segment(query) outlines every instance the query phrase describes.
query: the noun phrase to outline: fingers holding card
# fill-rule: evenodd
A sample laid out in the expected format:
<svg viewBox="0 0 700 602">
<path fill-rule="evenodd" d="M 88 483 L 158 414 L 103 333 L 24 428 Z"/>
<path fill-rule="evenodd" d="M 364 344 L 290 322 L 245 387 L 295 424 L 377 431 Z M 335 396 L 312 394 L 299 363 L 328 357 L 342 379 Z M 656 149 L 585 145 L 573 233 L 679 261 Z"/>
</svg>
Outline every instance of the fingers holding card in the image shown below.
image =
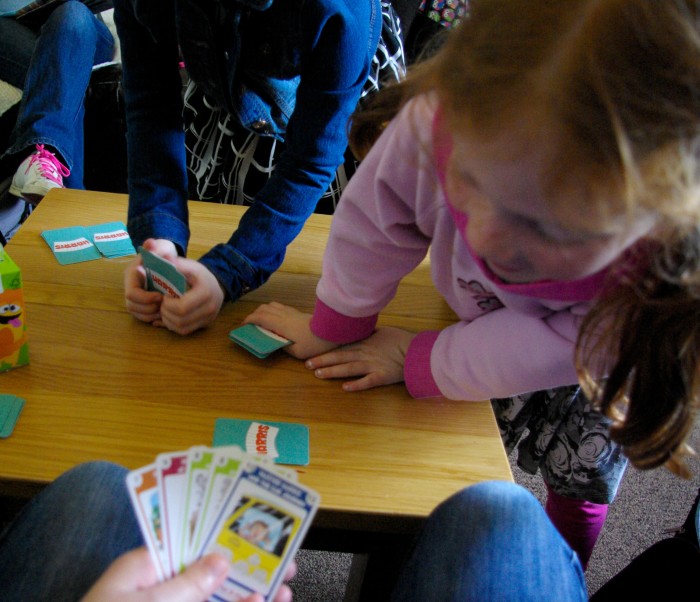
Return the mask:
<svg viewBox="0 0 700 602">
<path fill-rule="evenodd" d="M 150 291 L 157 291 L 165 295 L 173 297 L 180 297 L 187 291 L 188 287 L 187 281 L 184 275 L 177 269 L 173 263 L 149 251 L 143 247 L 139 247 L 139 252 L 146 275 L 146 289 Z"/>
<path fill-rule="evenodd" d="M 159 455 L 153 464 L 128 473 L 127 484 L 134 509 L 145 540 L 162 579 L 170 578 L 204 555 L 214 551 L 228 558 L 231 564 L 227 579 L 212 599 L 233 602 L 257 592 L 270 602 L 283 581 L 287 567 L 302 542 L 320 502 L 317 492 L 299 483 L 295 471 L 277 465 L 267 458 L 245 454 L 236 446 L 213 448 L 198 446 L 185 451 Z"/>
</svg>

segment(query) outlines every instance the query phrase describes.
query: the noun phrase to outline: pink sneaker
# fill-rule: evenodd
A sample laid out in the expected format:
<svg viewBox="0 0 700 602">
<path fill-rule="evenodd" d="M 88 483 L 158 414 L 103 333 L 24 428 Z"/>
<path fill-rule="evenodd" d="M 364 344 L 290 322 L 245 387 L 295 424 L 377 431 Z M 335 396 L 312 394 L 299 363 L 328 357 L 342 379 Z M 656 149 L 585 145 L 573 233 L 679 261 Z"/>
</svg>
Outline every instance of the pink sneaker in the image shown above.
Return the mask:
<svg viewBox="0 0 700 602">
<path fill-rule="evenodd" d="M 23 198 L 28 202 L 35 204 L 42 200 L 45 195 L 53 188 L 63 188 L 63 178 L 70 175 L 68 168 L 62 164 L 54 154 L 45 149 L 43 145 L 37 143 L 35 151 L 20 164 L 14 176 L 9 190 L 10 194 Z"/>
</svg>

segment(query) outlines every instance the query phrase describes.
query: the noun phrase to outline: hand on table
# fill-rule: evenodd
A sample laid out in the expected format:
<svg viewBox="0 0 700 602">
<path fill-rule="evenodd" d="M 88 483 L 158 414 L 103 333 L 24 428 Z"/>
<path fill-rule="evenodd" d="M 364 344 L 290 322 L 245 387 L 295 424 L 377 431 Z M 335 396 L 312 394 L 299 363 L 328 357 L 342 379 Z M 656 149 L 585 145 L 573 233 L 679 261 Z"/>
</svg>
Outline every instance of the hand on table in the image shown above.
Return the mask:
<svg viewBox="0 0 700 602">
<path fill-rule="evenodd" d="M 271 302 L 258 307 L 243 320 L 243 324 L 252 323 L 272 331 L 295 342 L 294 344 L 284 348 L 286 352 L 298 359 L 305 359 L 325 352 L 337 347 L 337 344 L 322 339 L 313 334 L 309 326 L 311 315 L 300 311 L 292 307 L 275 302 Z"/>
<path fill-rule="evenodd" d="M 359 391 L 394 383 L 403 382 L 405 357 L 409 346 L 415 334 L 398 328 L 386 327 L 377 330 L 367 339 L 335 349 L 335 350 L 312 357 L 305 362 L 306 367 L 313 370 L 316 377 L 323 379 L 337 378 L 360 377 L 355 380 L 345 382 L 342 386 L 345 391 Z"/>
<path fill-rule="evenodd" d="M 222 556 L 214 554 L 203 557 L 191 565 L 181 574 L 164 582 L 159 582 L 148 551 L 143 547 L 125 554 L 116 560 L 93 586 L 83 599 L 83 602 L 202 602 L 218 589 L 226 577 L 229 567 L 228 561 Z M 287 585 L 282 585 L 275 597 L 274 602 L 290 602 L 292 598 L 291 591 Z M 259 594 L 254 594 L 246 598 L 241 602 L 263 602 L 263 597 Z M 287 581 L 293 576 L 297 566 L 292 562 L 286 576 Z"/>
<path fill-rule="evenodd" d="M 146 274 L 139 254 L 135 259 L 130 263 L 125 272 L 124 282 L 126 305 L 128 312 L 141 321 L 160 325 L 160 311 L 163 295 L 158 292 L 145 290 Z M 149 239 L 144 242 L 143 247 L 155 254 L 160 256 L 170 261 L 174 261 L 178 256 L 176 247 L 171 241 L 163 239 Z"/>
<path fill-rule="evenodd" d="M 286 352 L 299 359 L 306 359 L 305 366 L 314 371 L 315 376 L 323 379 L 361 377 L 356 380 L 343 383 L 343 389 L 347 391 L 358 391 L 404 381 L 403 370 L 406 353 L 415 334 L 396 328 L 380 328 L 373 335 L 362 341 L 341 347 L 314 335 L 309 326 L 311 316 L 296 309 L 276 302 L 272 302 L 260 306 L 243 320 L 244 323 L 253 323 L 294 341 L 293 345 L 285 348 Z"/>
</svg>

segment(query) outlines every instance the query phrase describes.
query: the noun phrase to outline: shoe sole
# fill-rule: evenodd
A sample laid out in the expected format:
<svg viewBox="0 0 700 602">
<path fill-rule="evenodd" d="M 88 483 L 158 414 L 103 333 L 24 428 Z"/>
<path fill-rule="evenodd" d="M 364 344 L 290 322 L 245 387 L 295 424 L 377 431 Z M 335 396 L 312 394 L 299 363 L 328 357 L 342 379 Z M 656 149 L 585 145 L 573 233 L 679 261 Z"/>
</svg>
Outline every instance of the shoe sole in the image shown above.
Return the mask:
<svg viewBox="0 0 700 602">
<path fill-rule="evenodd" d="M 36 205 L 45 197 L 48 192 L 54 188 L 63 188 L 60 186 L 52 187 L 47 190 L 34 188 L 34 191 L 31 188 L 22 190 L 16 185 L 11 185 L 9 191 L 10 194 L 23 199 L 28 202 Z"/>
<path fill-rule="evenodd" d="M 33 193 L 23 193 L 19 188 L 14 186 L 10 186 L 9 191 L 8 189 L 9 194 L 21 199 L 33 205 L 37 204 L 44 198 L 45 194 Z"/>
</svg>

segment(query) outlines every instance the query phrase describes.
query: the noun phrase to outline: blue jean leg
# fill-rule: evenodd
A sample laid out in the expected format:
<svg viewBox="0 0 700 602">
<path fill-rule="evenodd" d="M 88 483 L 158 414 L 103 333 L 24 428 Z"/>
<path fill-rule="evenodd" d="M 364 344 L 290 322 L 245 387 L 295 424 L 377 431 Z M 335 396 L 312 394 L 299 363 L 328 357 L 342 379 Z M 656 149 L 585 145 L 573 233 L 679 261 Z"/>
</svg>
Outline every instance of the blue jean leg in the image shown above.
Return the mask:
<svg viewBox="0 0 700 602">
<path fill-rule="evenodd" d="M 0 598 L 5 602 L 43 600 L 74 602 L 82 597 L 115 558 L 127 551 L 143 545 L 140 531 L 132 510 L 125 484 L 127 469 L 105 462 L 94 462 L 81 465 L 65 473 L 43 491 L 27 505 L 0 540 Z"/>
<path fill-rule="evenodd" d="M 53 11 L 39 31 L 24 85 L 17 123 L 13 132 L 7 154 L 16 154 L 33 148 L 35 144 L 44 144 L 56 150 L 71 171 L 71 175 L 65 181 L 66 185 L 73 188 L 83 188 L 84 134 L 83 127 L 85 94 L 94 65 L 111 60 L 114 49 L 114 39 L 106 26 L 94 16 L 88 8 L 80 2 L 70 1 L 61 5 Z"/>
<path fill-rule="evenodd" d="M 465 489 L 440 505 L 431 515 L 412 555 L 397 584 L 391 600 L 398 602 L 437 600 L 441 602 L 488 601 L 582 602 L 587 600 L 586 586 L 581 566 L 576 556 L 550 522 L 538 500 L 523 488 L 513 484 L 500 482 L 484 482 Z"/>
</svg>

